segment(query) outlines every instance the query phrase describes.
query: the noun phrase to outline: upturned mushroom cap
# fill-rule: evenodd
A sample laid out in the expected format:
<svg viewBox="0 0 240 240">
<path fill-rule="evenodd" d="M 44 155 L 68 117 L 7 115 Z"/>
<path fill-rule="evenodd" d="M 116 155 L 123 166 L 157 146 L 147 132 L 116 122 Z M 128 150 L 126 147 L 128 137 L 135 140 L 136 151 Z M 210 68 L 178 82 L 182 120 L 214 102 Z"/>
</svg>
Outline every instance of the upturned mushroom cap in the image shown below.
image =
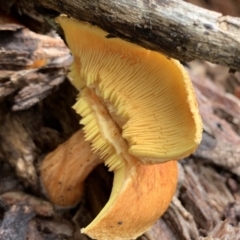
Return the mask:
<svg viewBox="0 0 240 240">
<path fill-rule="evenodd" d="M 61 25 L 64 30 L 66 39 L 74 58 L 71 75 L 75 86 L 79 89 L 89 88 L 99 97 L 106 107 L 108 111 L 121 130 L 121 134 L 128 145 L 128 153 L 138 157 L 144 163 L 158 163 L 173 159 L 178 159 L 183 158 L 195 151 L 201 139 L 202 125 L 194 92 L 191 81 L 184 69 L 177 60 L 170 59 L 159 53 L 145 49 L 139 46 L 129 43 L 117 38 L 108 38 L 108 33 L 95 26 L 69 18 L 63 16 L 57 20 Z M 90 127 L 86 132 L 88 139 L 94 141 L 95 136 Z M 82 115 L 83 111 L 82 103 L 75 107 L 78 112 Z M 109 150 L 103 147 L 101 151 L 105 153 Z M 87 119 L 82 122 L 87 125 Z"/>
<path fill-rule="evenodd" d="M 148 229 L 166 209 L 175 191 L 177 180 L 177 162 L 170 159 L 179 159 L 187 156 L 195 150 L 201 139 L 202 125 L 191 81 L 178 61 L 170 59 L 159 53 L 147 50 L 143 48 L 116 38 L 107 38 L 108 33 L 90 24 L 65 17 L 59 17 L 57 20 L 63 28 L 67 42 L 74 58 L 71 70 L 73 84 L 81 91 L 74 108 L 82 117 L 81 122 L 84 126 L 85 140 L 91 142 L 92 149 L 105 163 L 114 174 L 114 179 L 112 191 L 109 201 L 96 218 L 82 231 L 92 237 L 101 240 L 120 240 L 134 239 Z M 147 164 L 157 164 L 155 165 L 142 165 Z"/>
</svg>

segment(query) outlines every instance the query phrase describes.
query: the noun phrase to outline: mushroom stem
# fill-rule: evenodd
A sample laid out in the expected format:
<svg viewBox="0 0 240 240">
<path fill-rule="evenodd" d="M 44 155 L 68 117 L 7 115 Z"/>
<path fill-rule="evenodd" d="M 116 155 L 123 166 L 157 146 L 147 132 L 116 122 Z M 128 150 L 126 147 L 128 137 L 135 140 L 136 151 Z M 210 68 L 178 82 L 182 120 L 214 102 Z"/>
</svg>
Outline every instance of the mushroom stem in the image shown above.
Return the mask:
<svg viewBox="0 0 240 240">
<path fill-rule="evenodd" d="M 70 207 L 76 205 L 80 200 L 82 196 L 83 192 L 84 180 L 93 169 L 99 164 L 103 162 L 98 155 L 92 152 L 90 143 L 84 139 L 84 134 L 82 130 L 79 130 L 65 142 L 59 146 L 51 153 L 46 156 L 42 163 L 40 168 L 41 180 L 42 185 L 47 194 L 49 198 L 55 205 L 63 207 Z"/>
</svg>

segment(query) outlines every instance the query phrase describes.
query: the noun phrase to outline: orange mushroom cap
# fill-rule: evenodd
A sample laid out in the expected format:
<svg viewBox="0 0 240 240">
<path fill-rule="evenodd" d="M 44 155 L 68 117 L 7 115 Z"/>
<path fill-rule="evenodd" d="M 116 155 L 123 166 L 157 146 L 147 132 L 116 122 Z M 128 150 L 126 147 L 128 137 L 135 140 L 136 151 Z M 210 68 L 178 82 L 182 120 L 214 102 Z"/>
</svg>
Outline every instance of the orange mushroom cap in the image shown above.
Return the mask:
<svg viewBox="0 0 240 240">
<path fill-rule="evenodd" d="M 186 157 L 196 149 L 201 140 L 202 124 L 192 84 L 187 74 L 178 61 L 168 58 L 161 54 L 124 41 L 117 38 L 107 38 L 108 33 L 90 24 L 62 16 L 56 19 L 64 31 L 67 42 L 74 58 L 71 70 L 71 76 L 74 84 L 80 91 L 79 98 L 73 108 L 82 116 L 83 129 L 85 136 L 85 141 L 90 141 L 93 153 L 100 157 L 114 174 L 113 188 L 108 202 L 98 215 L 82 232 L 94 238 L 101 240 L 122 240 L 135 239 L 150 227 L 164 212 L 168 206 L 175 191 L 177 180 L 177 162 L 171 160 Z M 44 176 L 52 174 L 48 171 L 44 171 Z M 69 187 L 73 185 L 68 182 Z M 78 143 L 74 141 L 74 146 Z M 50 157 L 51 162 L 54 157 Z"/>
</svg>

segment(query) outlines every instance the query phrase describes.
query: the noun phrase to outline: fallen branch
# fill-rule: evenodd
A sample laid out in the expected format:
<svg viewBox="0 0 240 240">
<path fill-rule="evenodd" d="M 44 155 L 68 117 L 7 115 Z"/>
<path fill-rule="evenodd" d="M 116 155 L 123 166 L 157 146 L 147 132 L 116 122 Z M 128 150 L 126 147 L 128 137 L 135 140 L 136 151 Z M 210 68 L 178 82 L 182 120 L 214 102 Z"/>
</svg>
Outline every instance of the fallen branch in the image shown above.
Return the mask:
<svg viewBox="0 0 240 240">
<path fill-rule="evenodd" d="M 28 0 L 21 0 L 20 5 L 24 8 L 30 8 L 54 10 L 60 13 L 64 13 L 72 17 L 90 22 L 99 26 L 107 31 L 112 35 L 120 37 L 143 46 L 150 49 L 163 52 L 169 56 L 184 61 L 190 61 L 196 59 L 200 59 L 227 66 L 232 69 L 240 70 L 240 19 L 238 18 L 227 16 L 192 5 L 183 1 L 175 0 L 150 0 L 146 1 L 140 0 L 121 0 L 117 1 L 107 0 L 88 1 L 78 0 L 38 0 L 34 1 Z"/>
</svg>

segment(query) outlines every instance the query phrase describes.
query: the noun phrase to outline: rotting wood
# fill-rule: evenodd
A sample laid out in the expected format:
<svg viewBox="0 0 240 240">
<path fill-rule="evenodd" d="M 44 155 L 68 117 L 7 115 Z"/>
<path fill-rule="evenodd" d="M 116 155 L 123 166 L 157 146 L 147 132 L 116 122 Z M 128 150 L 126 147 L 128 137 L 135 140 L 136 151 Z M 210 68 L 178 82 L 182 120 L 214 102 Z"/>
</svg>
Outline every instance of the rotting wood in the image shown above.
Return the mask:
<svg viewBox="0 0 240 240">
<path fill-rule="evenodd" d="M 19 239 L 20 240 L 25 239 L 28 234 L 28 228 L 29 222 L 34 216 L 35 215 L 33 210 L 32 209 L 28 204 L 24 203 L 20 203 L 12 206 L 9 211 L 6 212 L 4 219 L 1 224 L 0 229 L 0 239 L 5 240 Z"/>
<path fill-rule="evenodd" d="M 1 194 L 1 197 L 2 199 L 8 206 L 17 205 L 18 202 L 24 202 L 24 201 L 31 205 L 32 209 L 35 213 L 37 215 L 45 217 L 52 217 L 54 213 L 54 210 L 52 204 L 39 198 L 37 198 L 31 195 L 18 191 L 8 192 Z"/>
<path fill-rule="evenodd" d="M 202 116 L 205 122 L 204 131 L 204 138 L 199 152 L 181 162 L 184 173 L 176 196 L 167 212 L 149 231 L 139 238 L 139 240 L 157 240 L 161 237 L 165 240 L 187 240 L 198 239 L 211 240 L 215 238 L 226 239 L 239 239 L 239 222 L 240 182 L 238 177 L 233 172 L 240 176 L 236 166 L 240 166 L 238 154 L 238 139 L 236 122 L 240 117 L 236 114 L 239 110 L 239 100 L 218 89 L 216 85 L 212 86 L 206 75 L 194 75 L 194 67 L 189 72 L 194 82 L 197 93 L 200 99 L 199 104 Z M 75 132 L 79 128 L 78 117 L 71 108 L 77 93 L 67 80 L 62 83 L 58 82 L 55 91 L 43 100 L 39 99 L 33 107 L 27 106 L 24 111 L 12 111 L 12 99 L 17 93 L 13 92 L 7 96 L 2 97 L 0 105 L 0 219 L 6 219 L 3 214 L 8 211 L 9 204 L 15 208 L 19 205 L 19 200 L 27 199 L 30 194 L 40 199 L 46 199 L 39 184 L 38 171 L 38 163 L 44 155 L 51 151 Z M 84 240 L 89 239 L 84 235 L 80 234 L 79 229 L 84 226 L 86 222 L 91 220 L 106 199 L 111 186 L 110 182 L 111 176 L 101 165 L 101 169 L 97 169 L 90 177 L 87 182 L 89 189 L 86 193 L 80 206 L 70 211 L 68 209 L 59 211 L 55 209 L 52 217 L 52 208 L 50 204 L 46 207 L 50 213 L 48 219 L 36 217 L 29 222 L 29 228 L 28 237 L 37 240 L 55 239 Z M 100 190 L 102 185 L 95 176 L 101 177 L 108 182 L 104 191 L 92 191 L 96 188 Z M 37 200 L 30 197 L 28 203 L 33 210 Z M 29 164 L 34 171 L 33 178 L 28 174 Z M 225 123 L 219 126 L 231 130 L 226 132 L 219 129 L 218 122 Z M 17 165 L 19 157 L 23 159 L 24 165 Z M 232 150 L 232 155 L 225 151 L 227 145 Z M 218 109 L 228 113 L 220 115 L 215 111 Z M 35 209 L 36 214 L 42 215 L 42 209 Z M 27 81 L 23 84 L 26 88 L 32 81 Z M 229 122 L 229 115 L 236 120 Z M 32 96 L 39 94 L 33 89 Z M 26 194 L 16 194 L 17 190 Z M 100 199 L 96 200 L 96 195 L 101 195 Z M 231 138 L 226 134 L 230 132 Z M 47 84 L 51 79 L 46 79 Z M 215 165 L 221 165 L 220 169 Z M 36 182 L 31 180 L 36 178 Z M 5 235 L 0 234 L 0 238 Z"/>
<path fill-rule="evenodd" d="M 240 229 L 231 225 L 228 219 L 224 221 L 220 221 L 217 225 L 211 232 L 208 237 L 200 237 L 199 240 L 212 240 L 217 239 L 221 240 L 234 239 L 240 239 Z"/>
<path fill-rule="evenodd" d="M 14 93 L 14 97 L 12 100 L 12 110 L 23 110 L 32 106 L 51 93 L 65 78 L 66 72 L 71 61 L 71 57 L 69 51 L 61 39 L 57 36 L 52 37 L 34 33 L 22 25 L 14 19 L 8 18 L 4 18 L 4 16 L 0 16 L 0 96 L 0 100 Z"/>
<path fill-rule="evenodd" d="M 220 89 L 208 79 L 207 74 L 194 74 L 194 68 L 189 68 L 188 71 L 194 84 L 199 106 L 200 113 L 203 120 L 204 128 L 203 139 L 198 149 L 194 154 L 194 156 L 209 160 L 233 172 L 239 176 L 240 174 L 240 138 L 239 134 L 240 112 L 240 102 L 238 98 L 231 94 L 229 94 Z M 222 111 L 222 116 L 218 113 Z"/>
<path fill-rule="evenodd" d="M 162 52 L 171 57 L 177 58 L 182 61 L 188 61 L 196 59 L 200 59 L 227 66 L 232 69 L 240 70 L 240 19 L 235 17 L 225 16 L 216 12 L 206 10 L 183 1 L 175 0 L 162 1 L 152 0 L 127 0 L 113 1 L 109 0 L 87 1 L 65 0 L 37 0 L 35 1 L 27 0 L 16 1 L 19 8 L 36 9 L 52 17 L 54 14 L 63 13 L 75 18 L 95 24 L 99 26 L 114 36 L 117 36 L 140 45 L 146 48 Z M 2 10 L 11 8 L 2 3 Z"/>
</svg>

